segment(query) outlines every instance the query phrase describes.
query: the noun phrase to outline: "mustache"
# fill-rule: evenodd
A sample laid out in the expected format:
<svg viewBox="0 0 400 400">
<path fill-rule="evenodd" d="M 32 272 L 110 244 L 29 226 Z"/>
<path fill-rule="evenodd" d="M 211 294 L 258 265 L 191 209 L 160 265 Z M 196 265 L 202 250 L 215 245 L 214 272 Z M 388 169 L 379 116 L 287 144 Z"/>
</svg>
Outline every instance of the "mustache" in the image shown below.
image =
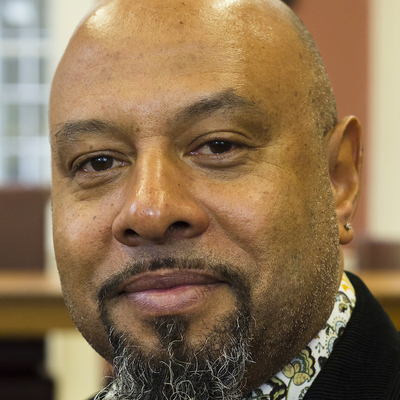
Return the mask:
<svg viewBox="0 0 400 400">
<path fill-rule="evenodd" d="M 162 269 L 179 270 L 199 270 L 216 275 L 231 285 L 235 289 L 249 293 L 250 286 L 244 274 L 240 274 L 237 269 L 233 264 L 229 263 L 213 261 L 197 258 L 179 258 L 170 257 L 166 258 L 160 258 L 149 260 L 142 260 L 126 264 L 120 272 L 107 279 L 99 288 L 97 299 L 101 309 L 104 303 L 118 293 L 118 287 L 130 278 L 145 272 L 154 272 Z"/>
</svg>

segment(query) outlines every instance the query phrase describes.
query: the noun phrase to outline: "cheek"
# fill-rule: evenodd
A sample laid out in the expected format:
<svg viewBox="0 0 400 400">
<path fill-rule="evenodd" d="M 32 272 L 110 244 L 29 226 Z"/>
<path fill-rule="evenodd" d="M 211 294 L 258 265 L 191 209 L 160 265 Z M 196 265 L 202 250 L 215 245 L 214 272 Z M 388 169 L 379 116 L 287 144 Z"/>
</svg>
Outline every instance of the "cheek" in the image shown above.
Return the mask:
<svg viewBox="0 0 400 400">
<path fill-rule="evenodd" d="M 254 178 L 249 178 L 241 185 L 225 190 L 218 188 L 212 191 L 207 205 L 212 211 L 215 222 L 215 243 L 224 248 L 228 259 L 241 268 L 251 285 L 252 291 L 251 295 L 255 303 L 265 309 L 267 303 L 276 305 L 282 293 L 278 288 L 290 292 L 296 289 L 300 290 L 304 282 L 314 280 L 313 275 L 320 269 L 311 267 L 320 264 L 321 255 L 318 246 L 319 241 L 315 239 L 318 233 L 317 223 L 312 223 L 314 215 L 321 216 L 321 210 L 315 208 L 315 201 L 311 183 L 305 184 L 305 180 L 293 174 L 279 175 L 270 173 L 268 179 L 259 174 Z M 331 214 L 326 210 L 326 214 Z"/>
<path fill-rule="evenodd" d="M 109 353 L 108 340 L 99 318 L 99 311 L 97 307 L 98 282 L 102 280 L 97 267 L 107 262 L 108 243 L 109 231 L 106 227 L 107 216 L 89 207 L 75 207 L 71 204 L 65 207 L 59 208 L 56 203 L 53 208 L 54 230 L 54 243 L 58 268 L 65 301 L 76 326 L 90 344 L 103 356 Z"/>
<path fill-rule="evenodd" d="M 55 205 L 53 210 L 54 242 L 56 257 L 61 279 L 63 284 L 67 284 L 69 279 L 80 285 L 79 279 L 83 279 L 87 284 L 96 266 L 103 262 L 106 254 L 110 245 L 110 238 L 112 237 L 111 226 L 113 215 L 109 206 L 107 210 L 97 204 L 74 203 L 70 202 L 67 206 L 58 207 Z"/>
<path fill-rule="evenodd" d="M 285 243 L 294 233 L 302 229 L 307 218 L 307 203 L 299 192 L 298 184 L 295 179 L 280 178 L 273 181 L 258 178 L 253 180 L 247 180 L 244 184 L 229 190 L 222 191 L 219 187 L 210 197 L 208 204 L 219 229 L 223 231 L 223 237 L 229 238 L 229 242 L 236 244 L 257 262 L 267 253 L 275 251 L 274 258 Z"/>
</svg>

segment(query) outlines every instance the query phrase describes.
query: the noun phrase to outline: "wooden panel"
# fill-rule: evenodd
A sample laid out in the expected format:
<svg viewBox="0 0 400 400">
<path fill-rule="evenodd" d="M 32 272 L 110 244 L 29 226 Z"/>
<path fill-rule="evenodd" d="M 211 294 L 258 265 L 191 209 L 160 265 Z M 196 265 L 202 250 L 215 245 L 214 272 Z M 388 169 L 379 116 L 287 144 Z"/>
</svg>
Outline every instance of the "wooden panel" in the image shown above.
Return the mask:
<svg viewBox="0 0 400 400">
<path fill-rule="evenodd" d="M 72 328 L 74 327 L 69 314 L 60 295 L 58 298 L 38 298 L 30 299 L 26 297 L 19 299 L 1 299 L 0 304 L 0 318 L 1 322 L 0 331 L 0 337 L 43 337 L 48 330 L 56 328 Z"/>
<path fill-rule="evenodd" d="M 35 188 L 26 189 L 22 187 L 15 186 L 13 187 L 4 187 L 0 188 L 0 269 L 15 270 L 24 270 L 28 269 L 43 270 L 44 264 L 44 222 L 45 206 L 49 198 L 49 189 Z"/>
<path fill-rule="evenodd" d="M 73 324 L 63 300 L 59 283 L 46 277 L 42 273 L 0 273 L 0 337 L 41 337 L 49 330 L 55 328 L 74 328 Z"/>
<path fill-rule="evenodd" d="M 378 271 L 359 271 L 357 274 L 369 288 L 388 314 L 399 331 L 400 331 L 400 271 Z"/>
</svg>

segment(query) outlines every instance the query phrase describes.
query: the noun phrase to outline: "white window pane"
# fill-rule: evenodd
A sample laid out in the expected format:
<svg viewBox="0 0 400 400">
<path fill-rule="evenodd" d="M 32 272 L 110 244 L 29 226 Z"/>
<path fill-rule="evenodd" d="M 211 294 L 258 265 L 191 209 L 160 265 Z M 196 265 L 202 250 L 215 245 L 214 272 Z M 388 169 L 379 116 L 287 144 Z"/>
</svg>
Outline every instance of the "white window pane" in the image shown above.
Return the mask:
<svg viewBox="0 0 400 400">
<path fill-rule="evenodd" d="M 49 162 L 49 152 L 47 120 L 47 105 L 49 94 L 49 81 L 48 70 L 51 43 L 48 38 L 49 34 L 47 16 L 47 8 L 48 4 L 46 0 L 0 0 L 0 94 L 0 184 L 13 182 L 39 184 L 49 182 L 50 171 Z"/>
</svg>

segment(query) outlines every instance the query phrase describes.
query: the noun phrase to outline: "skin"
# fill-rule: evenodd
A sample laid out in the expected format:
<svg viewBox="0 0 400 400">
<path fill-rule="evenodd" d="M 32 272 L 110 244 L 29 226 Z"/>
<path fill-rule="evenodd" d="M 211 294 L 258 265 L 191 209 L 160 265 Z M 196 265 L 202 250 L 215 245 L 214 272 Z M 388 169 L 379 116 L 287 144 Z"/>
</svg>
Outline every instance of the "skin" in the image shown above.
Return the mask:
<svg viewBox="0 0 400 400">
<path fill-rule="evenodd" d="M 342 227 L 353 219 L 358 199 L 361 158 L 360 128 L 355 117 L 347 117 L 323 138 L 316 130 L 310 88 L 314 84 L 308 66 L 312 58 L 291 27 L 285 6 L 278 1 L 226 2 L 194 0 L 188 4 L 176 0 L 144 2 L 106 1 L 84 21 L 74 35 L 54 79 L 50 107 L 51 141 L 53 153 L 53 206 L 55 251 L 65 298 L 75 323 L 90 344 L 110 362 L 111 356 L 107 335 L 99 316 L 98 294 L 105 282 L 118 275 L 129 263 L 172 257 L 203 260 L 207 263 L 226 262 L 249 284 L 252 307 L 253 360 L 247 372 L 247 388 L 254 388 L 275 373 L 312 339 L 329 317 L 342 271 L 339 243 L 347 244 L 354 234 Z M 200 283 L 179 289 L 140 294 L 146 301 L 129 300 L 128 296 L 115 296 L 109 303 L 109 314 L 118 329 L 135 338 L 146 353 L 160 352 L 158 340 L 150 324 L 154 317 L 165 315 L 183 315 L 189 319 L 188 342 L 195 348 L 202 346 L 207 335 L 224 315 L 235 309 L 234 283 L 206 268 L 199 274 L 214 282 L 210 285 Z M 110 157 L 105 171 L 95 171 L 90 160 L 100 156 Z M 141 279 L 169 279 L 171 271 L 162 270 L 143 274 Z M 217 140 L 226 142 L 219 154 L 214 154 L 211 142 Z M 199 104 L 213 102 L 219 105 L 207 113 Z"/>
</svg>

